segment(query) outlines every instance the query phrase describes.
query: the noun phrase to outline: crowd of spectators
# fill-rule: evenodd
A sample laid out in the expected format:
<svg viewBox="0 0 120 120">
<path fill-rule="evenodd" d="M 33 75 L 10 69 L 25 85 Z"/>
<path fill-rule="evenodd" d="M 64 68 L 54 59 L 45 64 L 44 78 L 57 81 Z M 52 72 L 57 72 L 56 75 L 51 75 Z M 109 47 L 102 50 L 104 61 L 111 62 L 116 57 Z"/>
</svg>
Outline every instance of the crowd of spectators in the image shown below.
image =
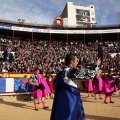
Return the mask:
<svg viewBox="0 0 120 120">
<path fill-rule="evenodd" d="M 93 43 L 89 42 L 85 44 L 81 43 L 83 42 L 73 41 L 66 42 L 58 41 L 53 41 L 41 40 L 37 41 L 35 40 L 32 44 L 32 42 L 28 40 L 14 39 L 15 40 L 4 38 L 0 38 L 0 72 L 18 72 L 22 73 L 29 72 L 33 72 L 38 68 L 45 73 L 55 73 L 59 72 L 62 68 L 64 64 L 64 59 L 66 54 L 71 52 L 77 54 L 80 62 L 79 61 L 79 65 L 83 62 L 86 64 L 94 64 L 96 60 L 97 59 L 98 59 L 96 44 L 96 42 Z M 106 70 L 110 69 L 117 73 L 120 73 L 120 55 L 119 57 L 120 50 L 119 43 L 114 41 L 115 42 L 109 41 L 105 41 L 103 42 L 99 42 L 99 44 L 101 44 L 103 48 L 103 53 L 104 57 L 103 61 L 102 66 L 103 71 L 108 71 Z"/>
</svg>

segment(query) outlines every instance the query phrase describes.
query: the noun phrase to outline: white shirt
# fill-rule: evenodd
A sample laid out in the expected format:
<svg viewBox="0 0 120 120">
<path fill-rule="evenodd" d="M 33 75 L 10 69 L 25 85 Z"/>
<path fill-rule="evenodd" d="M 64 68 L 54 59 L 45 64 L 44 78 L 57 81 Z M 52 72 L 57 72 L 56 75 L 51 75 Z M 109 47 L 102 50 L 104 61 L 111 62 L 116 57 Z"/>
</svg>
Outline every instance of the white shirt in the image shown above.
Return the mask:
<svg viewBox="0 0 120 120">
<path fill-rule="evenodd" d="M 68 79 L 67 73 L 70 68 L 70 67 L 66 68 L 65 69 L 65 77 L 63 79 L 66 84 L 73 86 L 77 88 L 77 83 L 73 82 L 69 77 Z"/>
</svg>

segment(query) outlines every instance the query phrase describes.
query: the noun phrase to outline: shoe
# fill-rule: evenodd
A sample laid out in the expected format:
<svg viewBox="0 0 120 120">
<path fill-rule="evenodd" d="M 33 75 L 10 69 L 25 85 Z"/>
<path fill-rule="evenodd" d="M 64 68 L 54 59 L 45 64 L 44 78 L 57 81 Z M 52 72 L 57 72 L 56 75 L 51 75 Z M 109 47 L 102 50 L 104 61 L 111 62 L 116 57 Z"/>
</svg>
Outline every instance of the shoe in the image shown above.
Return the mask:
<svg viewBox="0 0 120 120">
<path fill-rule="evenodd" d="M 39 102 L 36 104 L 41 104 Z"/>
<path fill-rule="evenodd" d="M 43 108 L 45 109 L 50 108 L 47 106 L 45 107 Z"/>
<path fill-rule="evenodd" d="M 35 111 L 39 111 L 39 109 L 35 108 Z"/>
<path fill-rule="evenodd" d="M 104 98 L 100 98 L 98 99 L 102 99 Z"/>
<path fill-rule="evenodd" d="M 104 101 L 105 104 L 108 104 L 106 103 L 108 102 Z"/>
<path fill-rule="evenodd" d="M 114 101 L 110 101 L 110 103 L 114 103 Z"/>
<path fill-rule="evenodd" d="M 97 98 L 94 99 L 97 100 Z"/>
</svg>

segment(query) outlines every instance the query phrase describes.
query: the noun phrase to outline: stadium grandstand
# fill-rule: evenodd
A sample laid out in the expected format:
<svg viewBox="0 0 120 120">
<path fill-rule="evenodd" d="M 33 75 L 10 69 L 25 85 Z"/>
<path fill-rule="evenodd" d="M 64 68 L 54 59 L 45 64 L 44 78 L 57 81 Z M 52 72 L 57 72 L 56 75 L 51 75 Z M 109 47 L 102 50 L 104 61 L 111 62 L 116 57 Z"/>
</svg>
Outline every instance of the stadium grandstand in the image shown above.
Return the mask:
<svg viewBox="0 0 120 120">
<path fill-rule="evenodd" d="M 1 19 L 0 22 L 0 76 L 3 77 L 18 78 L 22 78 L 26 75 L 28 79 L 33 72 L 38 68 L 45 74 L 52 74 L 54 75 L 60 71 L 64 65 L 64 59 L 66 54 L 70 52 L 76 53 L 78 55 L 79 59 L 79 66 L 83 63 L 87 65 L 89 65 L 94 64 L 94 63 L 98 57 L 97 56 L 98 52 L 96 47 L 96 43 L 98 42 L 102 45 L 104 58 L 103 61 L 102 65 L 102 69 L 104 73 L 108 70 L 110 69 L 116 74 L 120 74 L 120 55 L 119 57 L 120 49 L 120 25 L 115 25 L 97 26 L 97 25 L 89 27 L 64 26 L 58 25 L 51 25 L 35 24 L 16 21 L 4 20 Z"/>
<path fill-rule="evenodd" d="M 13 71 L 25 73 L 23 72 L 34 72 L 33 66 L 34 67 L 38 67 L 42 68 L 43 71 L 48 72 L 56 72 L 55 68 L 56 70 L 61 69 L 61 62 L 67 52 L 73 51 L 77 53 L 79 57 L 82 56 L 84 61 L 84 62 L 88 62 L 90 64 L 94 62 L 97 56 L 97 52 L 95 48 L 95 44 L 97 39 L 101 45 L 102 44 L 104 51 L 104 57 L 103 66 L 104 70 L 113 69 L 119 69 L 120 66 L 118 65 L 119 61 L 119 55 L 120 49 L 119 47 L 120 41 L 119 37 L 120 27 L 119 25 L 101 26 L 96 26 L 88 28 L 74 27 L 47 25 L 42 25 L 38 24 L 36 25 L 28 23 L 22 23 L 6 20 L 0 20 L 0 40 L 1 44 L 0 45 L 1 53 L 0 57 L 1 63 L 1 73 L 3 68 L 8 69 L 5 71 L 13 72 L 15 72 Z M 24 67 L 22 68 L 26 69 L 21 71 L 18 67 Z M 109 64 L 110 61 L 113 61 L 114 64 L 112 65 Z M 6 68 L 8 65 L 11 69 Z M 15 66 L 15 69 L 19 69 L 20 70 L 13 70 Z M 11 51 L 12 55 L 8 55 Z M 8 59 L 11 57 L 12 61 Z M 22 64 L 18 62 L 19 61 L 23 62 L 22 63 Z M 49 64 L 49 67 L 45 67 Z M 2 63 L 3 61 L 4 65 Z"/>
</svg>

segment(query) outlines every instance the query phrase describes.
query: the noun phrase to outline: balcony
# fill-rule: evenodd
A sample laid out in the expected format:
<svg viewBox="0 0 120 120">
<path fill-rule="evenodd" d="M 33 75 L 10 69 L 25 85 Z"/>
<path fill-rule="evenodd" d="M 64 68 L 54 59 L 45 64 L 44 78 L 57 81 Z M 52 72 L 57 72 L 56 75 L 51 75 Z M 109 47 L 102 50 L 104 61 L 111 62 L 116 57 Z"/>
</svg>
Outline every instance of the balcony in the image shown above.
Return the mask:
<svg viewBox="0 0 120 120">
<path fill-rule="evenodd" d="M 78 9 L 76 11 L 76 17 L 77 15 L 81 16 L 90 17 L 90 15 L 89 11 L 86 11 Z"/>
<path fill-rule="evenodd" d="M 86 23 L 90 23 L 90 18 L 82 17 L 78 16 L 77 18 L 76 16 L 76 20 L 77 22 Z"/>
</svg>

